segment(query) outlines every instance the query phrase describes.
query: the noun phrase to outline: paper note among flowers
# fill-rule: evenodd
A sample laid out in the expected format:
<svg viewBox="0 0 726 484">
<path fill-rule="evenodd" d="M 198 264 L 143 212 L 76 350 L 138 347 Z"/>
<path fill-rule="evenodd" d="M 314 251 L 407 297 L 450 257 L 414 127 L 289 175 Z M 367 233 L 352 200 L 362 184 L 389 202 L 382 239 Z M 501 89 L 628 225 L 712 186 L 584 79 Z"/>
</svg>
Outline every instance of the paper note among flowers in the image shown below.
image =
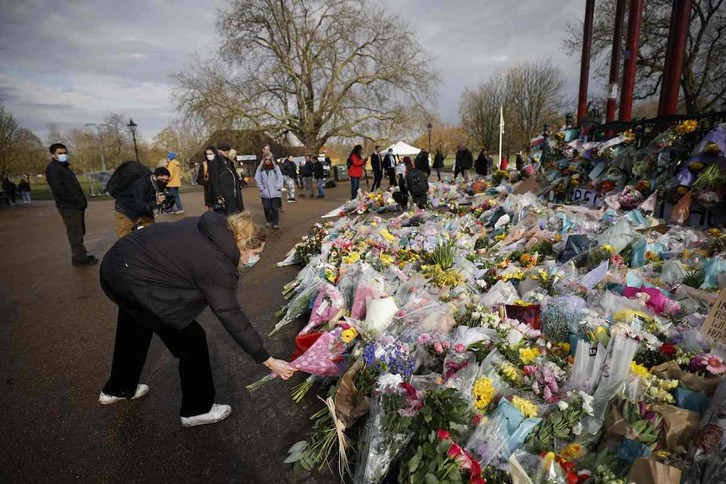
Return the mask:
<svg viewBox="0 0 726 484">
<path fill-rule="evenodd" d="M 711 338 L 715 341 L 726 345 L 726 289 L 722 289 L 717 300 L 713 304 L 710 309 L 707 317 L 701 329 L 702 336 Z"/>
</svg>

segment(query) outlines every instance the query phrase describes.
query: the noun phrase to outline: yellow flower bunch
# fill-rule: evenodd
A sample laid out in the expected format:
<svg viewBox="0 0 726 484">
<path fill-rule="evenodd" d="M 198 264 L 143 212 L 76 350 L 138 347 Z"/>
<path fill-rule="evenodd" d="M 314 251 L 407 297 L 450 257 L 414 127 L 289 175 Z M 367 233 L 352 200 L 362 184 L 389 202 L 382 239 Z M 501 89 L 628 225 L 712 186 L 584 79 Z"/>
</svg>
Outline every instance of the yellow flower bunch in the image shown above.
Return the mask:
<svg viewBox="0 0 726 484">
<path fill-rule="evenodd" d="M 335 270 L 329 267 L 325 269 L 325 279 L 332 283 L 335 283 L 337 278 L 337 274 Z"/>
<path fill-rule="evenodd" d="M 384 253 L 382 253 L 379 257 L 380 261 L 386 266 L 390 265 L 395 261 L 394 257 L 388 254 Z"/>
<path fill-rule="evenodd" d="M 647 251 L 645 254 L 645 259 L 652 262 L 656 262 L 661 260 L 661 258 L 655 253 L 651 251 Z"/>
<path fill-rule="evenodd" d="M 534 362 L 540 355 L 540 351 L 536 348 L 519 348 L 519 357 L 522 362 L 526 365 Z"/>
<path fill-rule="evenodd" d="M 387 241 L 392 242 L 396 241 L 396 238 L 386 229 L 384 229 L 380 231 L 381 236 Z"/>
<path fill-rule="evenodd" d="M 520 270 L 515 271 L 517 272 L 511 273 L 503 274 L 500 279 L 506 282 L 512 279 L 518 280 L 522 281 L 521 280 L 525 278 L 525 273 Z"/>
<path fill-rule="evenodd" d="M 514 395 L 511 402 L 514 407 L 518 409 L 526 418 L 530 418 L 537 417 L 538 413 L 538 409 L 536 405 L 530 401 L 523 398 Z"/>
<path fill-rule="evenodd" d="M 497 266 L 499 268 L 504 269 L 508 267 L 510 265 L 511 261 L 507 258 L 505 258 L 505 259 L 498 263 Z"/>
<path fill-rule="evenodd" d="M 558 233 L 554 235 L 554 239 L 557 243 L 558 242 L 562 241 L 562 235 Z"/>
<path fill-rule="evenodd" d="M 562 458 L 569 461 L 573 461 L 583 457 L 586 453 L 585 449 L 581 445 L 577 443 L 571 443 L 563 448 L 560 454 Z"/>
<path fill-rule="evenodd" d="M 612 254 L 615 253 L 615 249 L 612 245 L 608 244 L 604 244 L 601 248 L 606 251 Z"/>
<path fill-rule="evenodd" d="M 351 252 L 347 255 L 343 257 L 342 261 L 346 264 L 353 264 L 358 261 L 359 261 L 361 256 L 359 252 L 355 251 Z"/>
<path fill-rule="evenodd" d="M 630 371 L 635 375 L 641 378 L 646 379 L 650 376 L 648 369 L 643 366 L 632 361 L 630 365 Z"/>
<path fill-rule="evenodd" d="M 524 253 L 520 256 L 519 261 L 521 265 L 528 268 L 533 267 L 537 264 L 538 259 L 538 255 L 536 254 L 532 254 Z"/>
<path fill-rule="evenodd" d="M 675 129 L 676 133 L 681 134 L 681 135 L 690 133 L 696 130 L 698 126 L 698 121 L 694 120 L 688 120 L 679 124 Z"/>
<path fill-rule="evenodd" d="M 706 233 L 711 236 L 717 237 L 721 235 L 721 229 L 719 228 L 711 228 L 707 230 L 706 229 Z"/>
<path fill-rule="evenodd" d="M 506 362 L 499 368 L 506 379 L 515 384 L 519 384 L 523 379 L 522 372 L 515 366 L 510 363 Z"/>
<path fill-rule="evenodd" d="M 506 234 L 504 233 L 503 233 L 496 235 L 494 238 L 495 241 L 501 241 L 505 239 L 506 238 Z"/>
<path fill-rule="evenodd" d="M 647 314 L 642 312 L 629 309 L 624 309 L 618 311 L 613 314 L 613 319 L 615 323 L 622 323 L 631 324 L 636 317 L 641 319 L 646 323 L 651 323 L 653 320 L 653 318 Z"/>
<path fill-rule="evenodd" d="M 483 376 L 476 381 L 473 387 L 472 394 L 474 398 L 474 405 L 476 409 L 483 410 L 488 407 L 497 393 L 490 379 Z"/>
<path fill-rule="evenodd" d="M 341 332 L 341 340 L 345 343 L 347 344 L 357 337 L 358 333 L 353 327 L 349 327 L 351 328 L 346 329 Z"/>
</svg>

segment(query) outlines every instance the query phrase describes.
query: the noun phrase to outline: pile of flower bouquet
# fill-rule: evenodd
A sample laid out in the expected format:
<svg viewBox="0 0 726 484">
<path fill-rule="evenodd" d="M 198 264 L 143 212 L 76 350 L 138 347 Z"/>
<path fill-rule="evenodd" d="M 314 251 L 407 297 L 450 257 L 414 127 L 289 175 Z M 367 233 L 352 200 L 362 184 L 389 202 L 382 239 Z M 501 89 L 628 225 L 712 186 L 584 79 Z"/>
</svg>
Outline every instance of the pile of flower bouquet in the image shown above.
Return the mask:
<svg viewBox="0 0 726 484">
<path fill-rule="evenodd" d="M 673 482 L 707 482 L 726 473 L 726 421 L 726 366 L 721 349 L 699 331 L 726 280 L 725 235 L 720 229 L 702 231 L 679 226 L 669 227 L 640 210 L 597 209 L 552 204 L 502 178 L 500 184 L 475 193 L 451 183 L 432 183 L 430 199 L 437 199 L 437 209 L 417 210 L 386 218 L 368 210 L 342 210 L 336 221 L 317 226 L 294 252 L 305 266 L 284 291 L 288 302 L 274 331 L 289 341 L 294 367 L 310 376 L 291 390 L 297 402 L 312 388 L 326 396 L 322 410 L 312 417 L 309 437 L 293 446 L 286 461 L 309 470 L 326 466 L 337 453 L 341 477 L 357 483 L 502 482 L 562 483 Z M 256 391 L 269 377 L 248 387 Z"/>
</svg>

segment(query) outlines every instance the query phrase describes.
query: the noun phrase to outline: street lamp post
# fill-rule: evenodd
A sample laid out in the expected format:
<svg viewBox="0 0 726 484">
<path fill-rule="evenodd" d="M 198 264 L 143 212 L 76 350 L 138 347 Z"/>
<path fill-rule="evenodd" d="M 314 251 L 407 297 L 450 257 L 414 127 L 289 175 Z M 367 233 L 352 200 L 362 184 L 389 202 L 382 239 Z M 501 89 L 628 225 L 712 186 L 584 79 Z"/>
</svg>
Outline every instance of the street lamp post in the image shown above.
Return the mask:
<svg viewBox="0 0 726 484">
<path fill-rule="evenodd" d="M 427 126 L 428 132 L 428 152 L 431 153 L 431 136 L 433 125 L 429 122 Z"/>
<path fill-rule="evenodd" d="M 137 149 L 136 133 L 137 125 L 130 117 L 130 120 L 127 126 L 130 130 L 131 132 L 134 145 L 135 154 L 136 158 L 136 161 L 139 162 L 138 147 Z"/>
<path fill-rule="evenodd" d="M 104 149 L 102 133 L 102 128 L 107 128 L 111 126 L 105 124 L 87 123 L 83 126 L 88 127 L 92 127 L 97 130 L 99 146 L 101 163 L 102 171 L 106 171 L 106 167 Z"/>
<path fill-rule="evenodd" d="M 542 153 L 542 163 L 543 167 L 547 157 L 548 139 L 548 130 L 549 126 L 548 123 L 544 123 L 543 140 L 544 140 L 543 144 Z"/>
</svg>

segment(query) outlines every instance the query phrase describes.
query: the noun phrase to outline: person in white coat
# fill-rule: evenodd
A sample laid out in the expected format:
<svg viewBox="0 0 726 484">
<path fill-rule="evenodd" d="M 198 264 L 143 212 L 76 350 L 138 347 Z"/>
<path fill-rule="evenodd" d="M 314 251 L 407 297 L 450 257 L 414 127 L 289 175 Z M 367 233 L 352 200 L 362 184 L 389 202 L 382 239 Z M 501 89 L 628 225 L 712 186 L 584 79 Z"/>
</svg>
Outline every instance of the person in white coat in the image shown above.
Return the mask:
<svg viewBox="0 0 726 484">
<path fill-rule="evenodd" d="M 284 178 L 280 169 L 275 162 L 271 154 L 266 154 L 256 171 L 255 178 L 257 186 L 259 189 L 265 216 L 267 223 L 267 227 L 271 226 L 275 229 L 279 229 L 279 213 L 281 205 L 281 193 L 284 183 Z"/>
</svg>

